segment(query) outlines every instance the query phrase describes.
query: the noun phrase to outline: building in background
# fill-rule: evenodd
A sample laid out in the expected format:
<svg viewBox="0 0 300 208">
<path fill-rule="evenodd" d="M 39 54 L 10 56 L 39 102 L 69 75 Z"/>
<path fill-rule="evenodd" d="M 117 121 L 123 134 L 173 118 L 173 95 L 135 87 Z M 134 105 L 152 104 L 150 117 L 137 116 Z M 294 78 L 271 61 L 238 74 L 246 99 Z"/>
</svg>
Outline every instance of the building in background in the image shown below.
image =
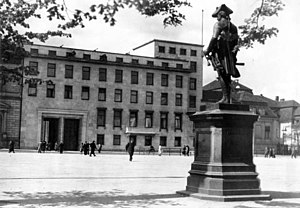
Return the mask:
<svg viewBox="0 0 300 208">
<path fill-rule="evenodd" d="M 55 142 L 63 142 L 66 150 L 78 150 L 83 142 L 95 140 L 97 144 L 103 144 L 103 149 L 118 150 L 123 150 L 129 139 L 134 139 L 138 148 L 147 148 L 151 145 L 158 149 L 159 144 L 165 147 L 181 147 L 187 144 L 192 146 L 194 137 L 193 126 L 187 115 L 199 109 L 202 96 L 202 45 L 159 40 L 154 40 L 134 49 L 130 54 L 123 54 L 39 45 L 27 45 L 26 49 L 32 55 L 24 59 L 24 64 L 39 70 L 39 74 L 30 76 L 53 81 L 47 84 L 31 84 L 24 86 L 23 95 L 20 144 L 21 148 L 36 148 L 41 139 L 51 144 L 53 150 Z"/>
</svg>

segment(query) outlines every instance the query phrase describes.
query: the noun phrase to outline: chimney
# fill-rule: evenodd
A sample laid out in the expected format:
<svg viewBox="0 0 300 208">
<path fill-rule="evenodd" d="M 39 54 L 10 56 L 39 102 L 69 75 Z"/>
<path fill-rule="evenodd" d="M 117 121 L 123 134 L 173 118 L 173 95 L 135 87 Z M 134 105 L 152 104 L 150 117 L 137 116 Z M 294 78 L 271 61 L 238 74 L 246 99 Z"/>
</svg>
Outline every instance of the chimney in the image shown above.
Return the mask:
<svg viewBox="0 0 300 208">
<path fill-rule="evenodd" d="M 275 98 L 275 102 L 276 100 L 278 103 L 279 99 L 279 96 L 276 96 Z"/>
<path fill-rule="evenodd" d="M 285 101 L 285 99 L 280 99 L 280 103 L 281 102 Z"/>
</svg>

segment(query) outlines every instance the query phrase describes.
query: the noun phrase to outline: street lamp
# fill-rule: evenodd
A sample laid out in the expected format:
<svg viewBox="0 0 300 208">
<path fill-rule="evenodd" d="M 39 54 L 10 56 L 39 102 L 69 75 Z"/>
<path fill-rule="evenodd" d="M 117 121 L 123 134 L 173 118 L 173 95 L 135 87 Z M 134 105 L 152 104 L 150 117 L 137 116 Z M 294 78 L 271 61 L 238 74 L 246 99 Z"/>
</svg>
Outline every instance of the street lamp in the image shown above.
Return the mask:
<svg viewBox="0 0 300 208">
<path fill-rule="evenodd" d="M 285 144 L 285 139 L 286 133 L 284 133 L 288 130 L 285 128 L 281 131 L 283 131 L 283 155 L 285 155 L 285 147 L 284 142 Z"/>
</svg>

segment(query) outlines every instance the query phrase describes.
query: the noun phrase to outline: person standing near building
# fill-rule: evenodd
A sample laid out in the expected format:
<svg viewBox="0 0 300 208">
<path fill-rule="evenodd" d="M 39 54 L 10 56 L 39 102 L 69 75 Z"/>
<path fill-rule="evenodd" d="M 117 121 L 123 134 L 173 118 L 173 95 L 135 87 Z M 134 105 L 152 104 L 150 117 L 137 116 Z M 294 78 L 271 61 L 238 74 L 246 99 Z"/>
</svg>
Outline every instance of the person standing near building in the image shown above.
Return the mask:
<svg viewBox="0 0 300 208">
<path fill-rule="evenodd" d="M 291 158 L 296 158 L 297 156 L 296 150 L 295 147 L 291 147 Z"/>
<path fill-rule="evenodd" d="M 129 155 L 130 156 L 129 161 L 132 161 L 133 157 L 135 144 L 134 144 L 133 140 L 130 140 L 129 144 L 128 142 L 125 148 Z"/>
<path fill-rule="evenodd" d="M 13 152 L 14 153 L 15 153 L 14 148 L 14 143 L 15 145 L 14 141 L 11 140 L 9 143 L 9 153 Z"/>
<path fill-rule="evenodd" d="M 62 154 L 64 149 L 64 145 L 62 141 L 59 145 L 59 150 L 60 154 Z"/>
<path fill-rule="evenodd" d="M 84 155 L 88 155 L 89 153 L 89 145 L 86 140 L 83 146 L 83 149 Z"/>
<path fill-rule="evenodd" d="M 90 156 L 94 155 L 95 156 L 96 156 L 95 151 L 97 147 L 96 146 L 95 141 L 92 141 L 91 145 L 90 143 Z"/>
<path fill-rule="evenodd" d="M 162 154 L 162 147 L 163 146 L 159 145 L 158 150 L 158 155 L 161 156 Z"/>
</svg>

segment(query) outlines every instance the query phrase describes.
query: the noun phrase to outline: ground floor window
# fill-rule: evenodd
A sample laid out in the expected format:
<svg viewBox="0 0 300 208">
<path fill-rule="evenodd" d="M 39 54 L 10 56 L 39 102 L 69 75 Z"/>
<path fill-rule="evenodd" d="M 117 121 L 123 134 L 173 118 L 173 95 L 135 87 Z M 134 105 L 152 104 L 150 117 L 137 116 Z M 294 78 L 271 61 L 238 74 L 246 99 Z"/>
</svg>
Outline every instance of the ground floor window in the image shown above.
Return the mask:
<svg viewBox="0 0 300 208">
<path fill-rule="evenodd" d="M 113 145 L 120 145 L 121 143 L 121 135 L 113 135 Z"/>
<path fill-rule="evenodd" d="M 104 145 L 104 137 L 105 139 L 104 134 L 97 134 L 97 144 L 101 144 Z"/>
<path fill-rule="evenodd" d="M 152 144 L 152 136 L 145 136 L 145 146 L 151 146 Z"/>
<path fill-rule="evenodd" d="M 175 147 L 181 147 L 181 137 L 175 137 L 174 144 Z"/>
<path fill-rule="evenodd" d="M 163 146 L 167 146 L 167 137 L 165 136 L 161 136 L 160 139 L 160 145 Z"/>
</svg>

